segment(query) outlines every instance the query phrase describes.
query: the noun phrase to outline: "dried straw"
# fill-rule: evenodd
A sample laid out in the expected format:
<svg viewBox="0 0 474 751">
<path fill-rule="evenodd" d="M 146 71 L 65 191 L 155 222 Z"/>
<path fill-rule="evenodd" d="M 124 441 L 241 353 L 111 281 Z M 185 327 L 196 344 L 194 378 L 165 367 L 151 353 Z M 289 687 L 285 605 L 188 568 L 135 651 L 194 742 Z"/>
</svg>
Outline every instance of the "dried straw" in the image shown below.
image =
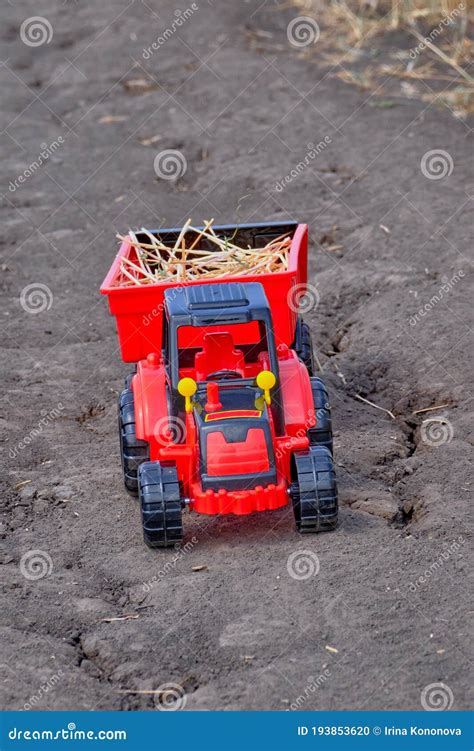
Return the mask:
<svg viewBox="0 0 474 751">
<path fill-rule="evenodd" d="M 272 240 L 261 248 L 242 247 L 233 242 L 234 238 L 222 238 L 217 236 L 213 229 L 213 219 L 206 221 L 201 229 L 194 228 L 189 218 L 182 228 L 173 246 L 167 246 L 157 237 L 144 228 L 140 231 L 150 242 L 140 242 L 134 232 L 130 231 L 127 236 L 116 236 L 122 241 L 128 241 L 135 250 L 136 258 L 122 257 L 118 286 L 139 286 L 169 281 L 184 282 L 275 273 L 287 270 L 291 238 L 285 234 Z M 204 239 L 214 246 L 213 250 L 199 248 L 199 242 Z M 193 233 L 192 242 L 187 245 L 188 233 Z"/>
</svg>

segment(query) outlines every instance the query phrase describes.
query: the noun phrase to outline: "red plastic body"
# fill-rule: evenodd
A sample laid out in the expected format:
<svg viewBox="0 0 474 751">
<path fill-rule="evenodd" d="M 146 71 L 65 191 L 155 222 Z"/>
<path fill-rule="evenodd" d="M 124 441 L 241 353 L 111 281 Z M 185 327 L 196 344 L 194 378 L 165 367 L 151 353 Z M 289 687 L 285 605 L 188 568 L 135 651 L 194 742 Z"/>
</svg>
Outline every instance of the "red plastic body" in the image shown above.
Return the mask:
<svg viewBox="0 0 474 751">
<path fill-rule="evenodd" d="M 117 255 L 99 291 L 108 297 L 110 312 L 115 316 L 122 358 L 126 362 L 135 362 L 146 357 L 151 352 L 161 351 L 163 300 L 164 290 L 177 285 L 175 281 L 165 282 L 139 287 L 119 287 L 118 282 L 122 257 L 134 258 L 135 250 L 127 239 L 121 245 Z M 277 273 L 252 276 L 233 277 L 228 281 L 243 282 L 260 282 L 263 286 L 273 315 L 274 331 L 277 345 L 283 343 L 290 346 L 294 339 L 297 314 L 295 305 L 289 306 L 287 302 L 292 288 L 298 286 L 298 294 L 303 294 L 307 280 L 307 255 L 308 229 L 306 224 L 299 224 L 296 228 L 292 240 L 289 256 L 288 270 Z M 207 283 L 221 283 L 223 279 L 216 279 Z M 203 282 L 186 282 L 186 286 Z"/>
<path fill-rule="evenodd" d="M 307 280 L 307 225 L 300 224 L 295 227 L 290 250 L 288 271 L 266 275 L 234 277 L 228 281 L 259 282 L 263 285 L 271 310 L 278 357 L 280 396 L 283 406 L 284 435 L 277 435 L 270 410 L 269 417 L 273 453 L 275 457 L 276 481 L 267 485 L 235 490 L 222 488 L 217 490 L 203 489 L 200 474 L 199 444 L 193 411 L 187 413 L 185 422 L 169 416 L 166 389 L 166 375 L 161 353 L 163 294 L 165 289 L 177 285 L 173 281 L 138 287 L 119 287 L 121 256 L 131 257 L 135 251 L 127 240 L 123 243 L 101 288 L 101 293 L 108 296 L 110 311 L 116 318 L 122 356 L 125 362 L 138 362 L 136 375 L 131 379 L 134 397 L 136 438 L 149 442 L 150 460 L 175 462 L 182 489 L 191 510 L 206 514 L 234 513 L 239 515 L 281 507 L 289 502 L 288 488 L 291 478 L 291 457 L 295 452 L 306 449 L 309 444 L 307 432 L 316 422 L 311 385 L 307 369 L 290 347 L 294 340 L 298 306 L 288 304 L 292 289 L 298 285 L 298 293 L 303 294 Z M 244 378 L 255 378 L 261 370 L 269 370 L 268 353 L 261 352 L 257 362 L 246 363 L 243 351 L 234 345 L 234 340 L 228 332 L 193 328 L 192 333 L 193 347 L 203 347 L 194 357 L 194 367 L 181 367 L 179 376 L 205 382 L 207 373 L 224 367 L 237 372 Z M 209 433 L 207 468 L 208 476 L 223 477 L 239 474 L 266 473 L 269 469 L 269 456 L 263 429 L 249 429 L 245 441 L 226 444 L 223 433 Z M 205 421 L 218 422 L 223 416 L 217 384 L 208 383 Z M 225 419 L 257 419 L 261 413 L 257 406 L 253 409 L 226 411 Z M 254 339 L 253 323 L 240 325 L 238 341 L 241 346 Z M 185 347 L 188 334 L 184 325 L 180 331 L 179 347 Z M 220 283 L 221 278 L 207 283 Z"/>
<path fill-rule="evenodd" d="M 288 503 L 287 487 L 290 480 L 290 463 L 292 453 L 308 448 L 307 430 L 317 424 L 309 377 L 306 369 L 294 352 L 284 345 L 278 348 L 278 354 L 285 426 L 285 435 L 277 436 L 271 421 L 273 447 L 277 471 L 277 482 L 244 490 L 203 490 L 199 476 L 199 450 L 193 413 L 187 413 L 185 424 L 177 423 L 174 418 L 168 419 L 165 383 L 165 367 L 158 354 L 150 354 L 147 359 L 139 362 L 137 372 L 132 381 L 135 408 L 136 430 L 137 437 L 150 443 L 150 460 L 175 462 L 184 493 L 189 500 L 191 509 L 204 514 L 231 513 L 241 515 L 280 507 Z M 251 434 L 250 429 L 246 444 L 238 447 L 238 452 L 234 455 L 224 450 L 222 445 L 214 446 L 215 456 L 211 465 L 217 475 L 234 474 L 236 465 L 244 471 L 247 463 L 249 472 L 264 471 L 267 453 L 259 435 Z M 173 443 L 171 439 L 171 427 L 185 438 L 185 443 Z M 210 412 L 206 418 L 218 419 L 219 412 Z M 236 411 L 236 418 L 244 416 Z M 250 411 L 249 417 L 255 415 L 255 411 Z"/>
</svg>

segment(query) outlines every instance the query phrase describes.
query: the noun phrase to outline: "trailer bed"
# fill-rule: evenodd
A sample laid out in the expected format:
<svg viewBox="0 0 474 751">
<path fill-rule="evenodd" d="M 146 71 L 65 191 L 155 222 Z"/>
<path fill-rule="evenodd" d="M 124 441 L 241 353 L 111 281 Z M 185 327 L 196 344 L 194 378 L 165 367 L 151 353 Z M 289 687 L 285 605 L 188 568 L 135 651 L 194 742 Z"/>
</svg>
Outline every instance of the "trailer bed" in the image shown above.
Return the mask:
<svg viewBox="0 0 474 751">
<path fill-rule="evenodd" d="M 163 297 L 166 288 L 220 283 L 224 280 L 220 277 L 206 281 L 193 281 L 177 282 L 175 278 L 137 287 L 120 285 L 122 257 L 133 259 L 137 251 L 127 238 L 121 245 L 117 255 L 99 291 L 108 297 L 110 312 L 115 316 L 122 358 L 126 362 L 135 362 L 146 357 L 151 352 L 161 351 L 162 331 Z M 291 345 L 294 339 L 297 316 L 295 305 L 288 305 L 288 300 L 296 287 L 299 295 L 303 294 L 307 280 L 307 225 L 294 222 L 268 222 L 268 223 L 214 226 L 213 230 L 220 237 L 231 237 L 236 244 L 258 249 L 282 234 L 288 234 L 292 240 L 288 260 L 288 270 L 270 274 L 235 276 L 225 281 L 240 282 L 260 282 L 263 286 L 272 312 L 276 342 Z M 173 246 L 181 232 L 181 228 L 148 230 L 166 245 Z M 209 240 L 201 237 L 200 248 L 211 251 L 216 248 Z M 150 241 L 145 233 L 135 232 L 138 242 Z"/>
</svg>

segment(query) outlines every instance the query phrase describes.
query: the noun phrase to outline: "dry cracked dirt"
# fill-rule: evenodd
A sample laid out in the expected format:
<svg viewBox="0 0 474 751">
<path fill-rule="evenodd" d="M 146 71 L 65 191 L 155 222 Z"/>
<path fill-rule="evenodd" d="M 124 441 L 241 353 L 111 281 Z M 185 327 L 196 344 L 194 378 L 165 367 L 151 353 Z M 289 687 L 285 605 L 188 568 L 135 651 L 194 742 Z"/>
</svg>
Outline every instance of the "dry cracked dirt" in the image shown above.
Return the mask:
<svg viewBox="0 0 474 751">
<path fill-rule="evenodd" d="M 4 6 L 1 32 L 2 152 L 1 171 L 2 395 L 2 509 L 1 706 L 6 708 L 87 709 L 154 709 L 158 687 L 171 682 L 184 689 L 187 709 L 420 709 L 437 683 L 445 706 L 461 709 L 469 706 L 468 577 L 470 470 L 472 455 L 472 292 L 470 197 L 473 177 L 468 123 L 436 105 L 396 96 L 388 109 L 376 95 L 344 85 L 318 57 L 317 43 L 304 50 L 289 43 L 286 27 L 299 11 L 267 2 L 192 4 L 179 24 L 173 2 L 105 0 L 95 4 L 23 1 Z M 227 222 L 295 219 L 309 224 L 311 286 L 307 315 L 332 403 L 342 523 L 333 534 L 299 537 L 289 509 L 242 518 L 185 516 L 185 548 L 169 553 L 150 551 L 142 542 L 138 507 L 121 486 L 116 419 L 116 399 L 129 368 L 121 362 L 114 323 L 97 291 L 117 249 L 116 233 L 135 226 L 179 226 L 189 217 Z M 182 153 L 188 168 L 178 180 L 161 179 L 153 169 L 156 155 L 169 148 Z M 288 574 L 287 559 L 295 551 L 319 562 L 319 572 L 298 580 Z M 28 37 L 24 21 L 41 12 L 44 38 Z M 270 52 L 251 42 L 272 40 Z"/>
</svg>

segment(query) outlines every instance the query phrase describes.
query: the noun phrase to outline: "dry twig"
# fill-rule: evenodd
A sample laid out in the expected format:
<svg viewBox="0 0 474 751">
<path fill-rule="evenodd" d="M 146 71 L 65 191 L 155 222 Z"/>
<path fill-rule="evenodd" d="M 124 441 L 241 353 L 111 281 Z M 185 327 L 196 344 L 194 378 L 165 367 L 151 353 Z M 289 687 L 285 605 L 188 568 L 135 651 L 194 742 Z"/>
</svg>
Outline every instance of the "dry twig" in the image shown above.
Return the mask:
<svg viewBox="0 0 474 751">
<path fill-rule="evenodd" d="M 444 404 L 438 405 L 437 405 L 416 410 L 412 413 L 414 414 L 427 413 L 425 412 L 433 411 L 451 406 L 447 403 Z"/>
<path fill-rule="evenodd" d="M 136 613 L 128 613 L 130 614 L 125 614 L 120 616 L 103 618 L 102 617 L 101 622 L 109 623 L 118 621 L 133 620 L 137 619 L 141 616 L 140 615 Z"/>
<path fill-rule="evenodd" d="M 357 393 L 354 397 L 365 403 L 369 405 L 386 413 L 394 420 L 396 419 L 395 415 L 389 410 L 378 405 L 372 402 L 358 394 Z"/>
</svg>

